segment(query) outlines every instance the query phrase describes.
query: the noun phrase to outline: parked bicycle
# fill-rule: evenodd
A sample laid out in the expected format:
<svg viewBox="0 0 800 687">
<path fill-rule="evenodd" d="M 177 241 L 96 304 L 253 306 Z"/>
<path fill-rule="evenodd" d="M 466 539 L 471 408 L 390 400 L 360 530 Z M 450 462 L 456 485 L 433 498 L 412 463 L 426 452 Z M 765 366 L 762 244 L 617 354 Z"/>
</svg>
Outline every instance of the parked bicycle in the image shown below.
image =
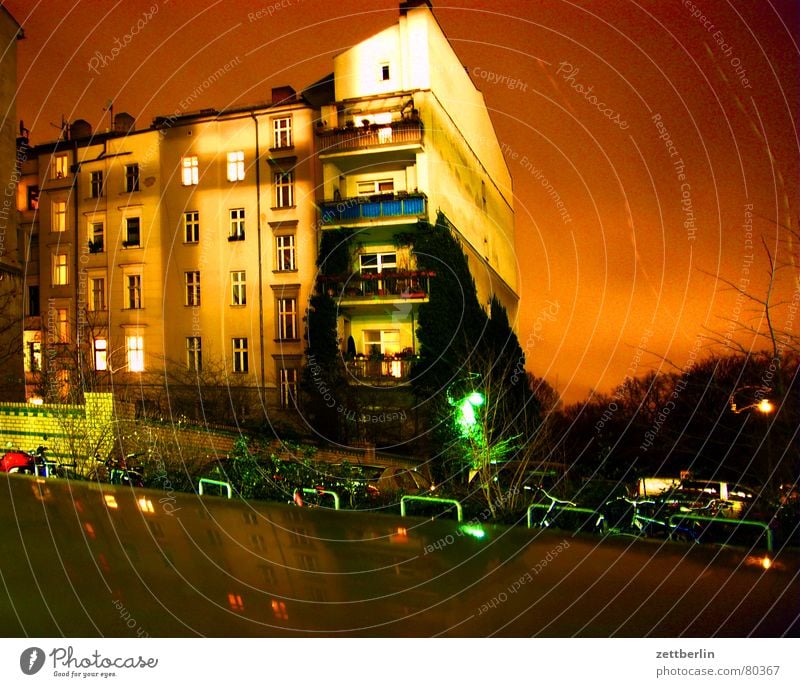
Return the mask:
<svg viewBox="0 0 800 687">
<path fill-rule="evenodd" d="M 129 454 L 121 458 L 115 458 L 110 456 L 106 459 L 95 456 L 98 465 L 92 470 L 88 477 L 89 480 L 142 488 L 144 485 L 141 471 L 134 464 L 141 454 Z"/>
</svg>

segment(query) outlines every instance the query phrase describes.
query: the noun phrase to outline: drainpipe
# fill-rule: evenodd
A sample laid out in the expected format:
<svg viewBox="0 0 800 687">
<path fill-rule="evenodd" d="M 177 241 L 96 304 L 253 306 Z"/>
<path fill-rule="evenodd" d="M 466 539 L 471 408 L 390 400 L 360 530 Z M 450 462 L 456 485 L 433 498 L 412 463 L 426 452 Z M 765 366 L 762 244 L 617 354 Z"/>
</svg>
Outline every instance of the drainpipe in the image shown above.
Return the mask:
<svg viewBox="0 0 800 687">
<path fill-rule="evenodd" d="M 258 309 L 259 331 L 260 373 L 260 380 L 261 394 L 265 393 L 265 362 L 264 339 L 263 304 L 262 247 L 261 201 L 260 164 L 259 131 L 257 117 L 253 111 L 251 115 L 255 125 L 255 165 L 257 212 L 257 240 L 258 262 Z"/>
</svg>

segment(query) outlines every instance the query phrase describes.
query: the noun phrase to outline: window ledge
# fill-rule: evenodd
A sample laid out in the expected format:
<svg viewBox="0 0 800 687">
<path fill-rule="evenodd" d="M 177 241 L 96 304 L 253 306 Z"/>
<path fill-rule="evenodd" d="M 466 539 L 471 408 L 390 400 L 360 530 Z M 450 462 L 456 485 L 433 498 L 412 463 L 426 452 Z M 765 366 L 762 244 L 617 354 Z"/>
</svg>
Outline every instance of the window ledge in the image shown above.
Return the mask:
<svg viewBox="0 0 800 687">
<path fill-rule="evenodd" d="M 273 340 L 276 343 L 300 343 L 302 339 L 296 338 L 290 338 L 292 339 L 284 338 L 277 338 Z"/>
<path fill-rule="evenodd" d="M 299 272 L 299 270 L 295 268 L 295 269 L 288 270 L 290 269 L 278 269 L 272 270 L 273 274 L 295 274 Z"/>
<path fill-rule="evenodd" d="M 292 206 L 274 206 L 270 208 L 273 211 L 290 210 L 294 210 L 298 206 L 294 205 L 290 205 Z"/>
<path fill-rule="evenodd" d="M 232 236 L 228 236 L 227 240 L 230 242 L 244 241 L 245 239 L 245 235 L 234 235 Z"/>
</svg>

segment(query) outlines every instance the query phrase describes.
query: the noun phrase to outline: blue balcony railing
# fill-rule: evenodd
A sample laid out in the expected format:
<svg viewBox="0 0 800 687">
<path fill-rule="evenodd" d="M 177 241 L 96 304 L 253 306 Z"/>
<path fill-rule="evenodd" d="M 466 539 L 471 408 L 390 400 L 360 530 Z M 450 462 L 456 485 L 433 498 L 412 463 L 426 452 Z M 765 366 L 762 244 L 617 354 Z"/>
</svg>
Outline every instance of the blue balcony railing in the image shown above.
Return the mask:
<svg viewBox="0 0 800 687">
<path fill-rule="evenodd" d="M 412 194 L 383 194 L 379 196 L 370 196 L 350 198 L 341 200 L 321 203 L 321 222 L 323 226 L 329 226 L 368 221 L 378 221 L 384 219 L 407 217 L 425 218 L 427 214 L 427 197 L 419 192 Z"/>
</svg>

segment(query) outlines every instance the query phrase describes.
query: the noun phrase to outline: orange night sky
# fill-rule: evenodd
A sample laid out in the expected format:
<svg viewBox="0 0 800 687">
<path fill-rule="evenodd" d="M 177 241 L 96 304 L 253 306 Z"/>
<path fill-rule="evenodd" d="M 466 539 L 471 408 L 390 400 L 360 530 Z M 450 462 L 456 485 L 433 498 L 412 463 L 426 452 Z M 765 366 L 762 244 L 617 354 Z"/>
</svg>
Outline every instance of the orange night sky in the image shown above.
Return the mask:
<svg viewBox="0 0 800 687">
<path fill-rule="evenodd" d="M 762 321 L 718 276 L 740 285 L 750 294 L 763 296 L 768 266 L 762 238 L 782 264 L 775 300 L 790 301 L 798 292 L 797 246 L 783 227 L 798 228 L 798 5 L 795 1 L 724 2 L 720 0 L 449 1 L 434 2 L 435 14 L 477 87 L 483 92 L 514 180 L 521 314 L 516 328 L 531 371 L 548 379 L 570 402 L 584 398 L 589 390 L 609 391 L 626 377 L 667 363 L 682 366 L 743 325 L 759 328 Z M 87 119 L 98 129 L 109 125 L 102 106 L 112 98 L 117 112 L 129 111 L 143 128 L 158 114 L 170 114 L 216 69 L 237 58 L 237 66 L 194 101 L 190 110 L 267 101 L 271 87 L 289 83 L 299 90 L 332 70 L 331 57 L 397 20 L 397 0 L 286 0 L 260 3 L 247 0 L 119 2 L 13 0 L 3 3 L 25 28 L 26 39 L 18 44 L 19 70 L 18 118 L 24 119 L 35 144 L 56 138 L 59 120 Z M 786 306 L 775 314 L 778 329 L 800 333 L 800 322 Z M 146 12 L 150 19 L 134 37 L 125 35 Z M 748 349 L 754 342 L 738 335 L 732 338 Z"/>
</svg>

